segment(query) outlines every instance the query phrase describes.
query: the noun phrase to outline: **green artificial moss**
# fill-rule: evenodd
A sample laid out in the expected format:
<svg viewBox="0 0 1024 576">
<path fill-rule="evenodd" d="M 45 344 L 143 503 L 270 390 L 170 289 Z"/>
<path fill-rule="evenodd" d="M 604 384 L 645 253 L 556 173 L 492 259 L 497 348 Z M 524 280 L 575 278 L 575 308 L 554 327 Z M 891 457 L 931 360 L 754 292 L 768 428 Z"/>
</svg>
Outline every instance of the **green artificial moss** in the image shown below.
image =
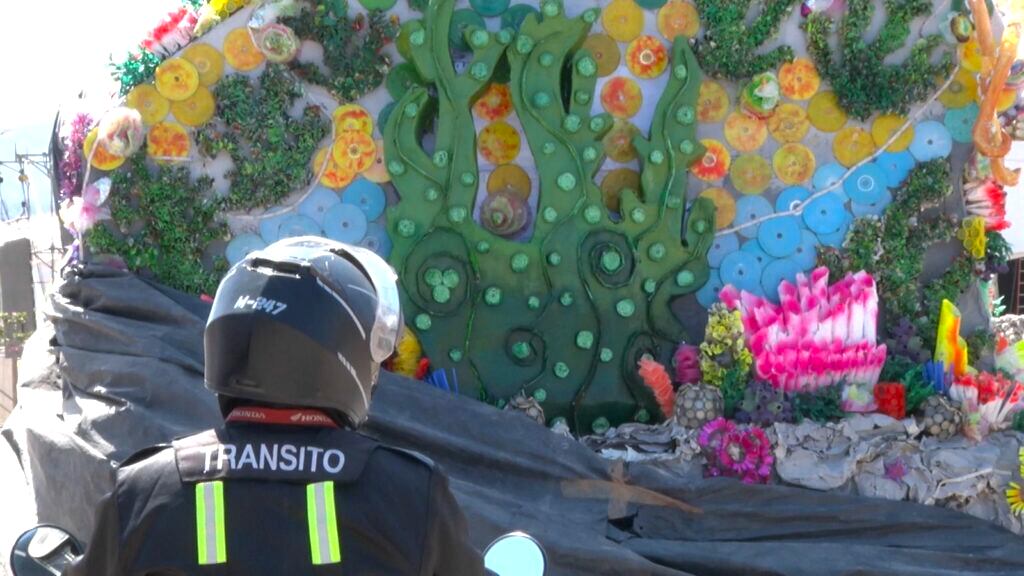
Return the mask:
<svg viewBox="0 0 1024 576">
<path fill-rule="evenodd" d="M 94 252 L 120 256 L 132 271 L 150 273 L 161 283 L 192 294 L 215 292 L 220 277 L 227 269 L 226 261 L 220 256 L 215 257 L 209 269 L 204 266 L 206 248 L 213 241 L 224 237 L 227 233 L 226 227 L 216 219 L 224 203 L 215 196 L 210 178 L 191 181 L 188 168 L 161 166 L 151 172 L 146 166 L 145 155 L 137 154 L 112 175 L 112 191 L 109 201 L 113 222 L 113 227 L 96 226 L 86 234 L 86 243 Z"/>
<path fill-rule="evenodd" d="M 934 349 L 940 306 L 943 298 L 955 302 L 974 278 L 974 263 L 966 254 L 958 257 L 944 275 L 922 286 L 921 278 L 926 253 L 933 244 L 954 240 L 958 229 L 953 220 L 945 215 L 924 218 L 925 208 L 937 206 L 951 191 L 948 160 L 938 159 L 917 165 L 900 188 L 896 190 L 893 201 L 882 218 L 867 217 L 855 220 L 842 251 L 833 249 L 823 250 L 819 259 L 836 278 L 861 270 L 871 273 L 877 282 L 880 304 L 885 318 L 892 322 L 900 318 L 909 318 L 924 342 L 924 350 Z"/>
<path fill-rule="evenodd" d="M 808 49 L 822 76 L 829 81 L 844 110 L 852 116 L 866 121 L 874 112 L 906 114 L 912 104 L 925 100 L 935 91 L 940 80 L 948 75 L 953 67 L 951 53 L 944 53 L 936 64 L 931 63 L 932 53 L 942 42 L 941 36 L 930 35 L 915 42 L 907 59 L 903 62 L 886 64 L 885 59 L 904 45 L 911 32 L 910 21 L 931 11 L 932 0 L 884 0 L 886 21 L 875 40 L 866 37 L 875 10 L 874 0 L 847 0 L 846 12 L 838 27 L 839 54 L 834 52 L 829 40 L 835 25 L 827 14 L 819 12 L 808 17 L 805 26 Z"/>
<path fill-rule="evenodd" d="M 283 23 L 292 28 L 300 38 L 317 42 L 323 47 L 325 72 L 315 65 L 307 63 L 293 63 L 296 73 L 308 81 L 326 87 L 342 102 L 352 102 L 373 91 L 383 82 L 391 65 L 390 58 L 381 52 L 383 47 L 394 40 L 398 32 L 398 18 L 377 10 L 372 10 L 366 15 L 349 16 L 348 3 L 342 0 L 315 0 L 312 9 L 306 8 L 297 16 L 282 19 Z"/>
<path fill-rule="evenodd" d="M 760 48 L 776 35 L 779 27 L 800 0 L 771 0 L 756 3 L 759 7 L 764 5 L 763 9 L 752 22 L 748 23 L 747 17 L 752 0 L 695 0 L 701 18 L 704 37 L 696 46 L 695 52 L 704 72 L 710 76 L 736 79 L 749 78 L 756 74 L 777 68 L 780 64 L 791 61 L 794 56 L 792 48 L 784 45 L 762 54 Z"/>
<path fill-rule="evenodd" d="M 273 206 L 292 192 L 306 186 L 312 177 L 310 163 L 318 145 L 330 132 L 330 121 L 315 107 L 307 107 L 300 118 L 294 119 L 288 115 L 296 100 L 302 96 L 302 89 L 296 78 L 281 65 L 268 65 L 266 71 L 255 81 L 241 75 L 228 76 L 216 86 L 217 115 L 224 123 L 212 123 L 198 133 L 197 142 L 202 153 L 211 157 L 222 151 L 229 152 L 236 168 L 230 175 L 231 188 L 227 198 L 227 207 L 235 209 Z"/>
<path fill-rule="evenodd" d="M 792 398 L 792 403 L 795 423 L 799 423 L 806 419 L 819 423 L 825 423 L 841 419 L 846 415 L 841 406 L 842 390 L 845 384 L 839 383 L 814 392 L 805 392 L 794 394 Z"/>
<path fill-rule="evenodd" d="M 723 398 L 723 415 L 728 419 L 733 419 L 738 408 L 744 400 L 747 388 L 750 382 L 749 375 L 749 371 L 738 367 L 734 367 L 727 370 L 721 383 L 718 387 L 722 394 Z"/>
<path fill-rule="evenodd" d="M 156 69 L 161 63 L 160 57 L 145 49 L 140 49 L 137 53 L 128 54 L 122 62 L 115 62 L 112 57 L 109 65 L 113 79 L 119 83 L 119 95 L 124 98 L 135 86 L 148 82 L 154 78 Z"/>
</svg>

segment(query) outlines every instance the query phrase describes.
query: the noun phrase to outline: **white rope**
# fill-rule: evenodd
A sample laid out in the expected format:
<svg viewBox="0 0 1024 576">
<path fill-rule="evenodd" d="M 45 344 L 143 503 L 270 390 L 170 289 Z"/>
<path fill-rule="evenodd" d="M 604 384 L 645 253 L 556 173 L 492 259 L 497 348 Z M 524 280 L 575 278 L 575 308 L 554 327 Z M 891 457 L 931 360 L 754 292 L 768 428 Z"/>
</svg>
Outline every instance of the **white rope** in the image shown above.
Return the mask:
<svg viewBox="0 0 1024 576">
<path fill-rule="evenodd" d="M 877 158 L 920 118 L 929 107 L 954 81 L 960 69 L 959 63 L 953 70 L 950 76 L 940 88 L 916 112 L 909 116 L 906 122 L 881 146 L 873 153 L 851 167 L 834 183 L 814 193 L 791 209 L 783 212 L 777 212 L 716 232 L 716 237 L 728 234 L 778 218 L 786 216 L 799 216 L 808 205 L 815 200 L 839 188 L 858 169 Z"/>
</svg>

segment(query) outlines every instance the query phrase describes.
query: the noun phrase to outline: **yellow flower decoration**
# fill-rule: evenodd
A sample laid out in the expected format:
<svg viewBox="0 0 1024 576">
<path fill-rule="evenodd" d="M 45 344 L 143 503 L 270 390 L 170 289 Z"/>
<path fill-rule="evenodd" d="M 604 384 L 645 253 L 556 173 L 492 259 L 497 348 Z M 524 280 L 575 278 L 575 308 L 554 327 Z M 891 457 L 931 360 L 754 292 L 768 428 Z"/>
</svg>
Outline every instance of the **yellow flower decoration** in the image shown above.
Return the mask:
<svg viewBox="0 0 1024 576">
<path fill-rule="evenodd" d="M 1024 509 L 1024 500 L 1021 496 L 1021 486 L 1015 482 L 1010 482 L 1009 485 L 1011 487 L 1006 490 L 1006 497 L 1012 514 L 1020 516 Z"/>
<path fill-rule="evenodd" d="M 983 260 L 985 257 L 986 247 L 985 224 L 984 219 L 980 217 L 975 216 L 964 219 L 961 225 L 961 229 L 958 235 L 962 242 L 966 251 L 976 260 Z"/>
</svg>

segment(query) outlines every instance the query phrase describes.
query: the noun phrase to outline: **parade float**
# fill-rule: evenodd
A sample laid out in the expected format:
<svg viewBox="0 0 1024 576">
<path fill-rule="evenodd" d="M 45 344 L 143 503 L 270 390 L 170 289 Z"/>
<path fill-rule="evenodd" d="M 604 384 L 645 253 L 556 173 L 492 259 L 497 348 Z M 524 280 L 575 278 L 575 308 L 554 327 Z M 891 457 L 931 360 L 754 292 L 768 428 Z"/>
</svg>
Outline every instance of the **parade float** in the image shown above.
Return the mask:
<svg viewBox="0 0 1024 576">
<path fill-rule="evenodd" d="M 187 294 L 208 297 L 230 265 L 280 238 L 313 234 L 367 247 L 387 258 L 399 274 L 407 328 L 391 370 L 502 411 L 520 411 L 561 437 L 577 438 L 612 461 L 654 462 L 683 477 L 728 476 L 752 484 L 775 483 L 953 507 L 1023 533 L 1024 343 L 1019 325 L 998 315 L 989 284 L 1010 258 L 1006 196 L 1018 183 L 1019 171 L 1004 162 L 1016 137 L 1023 137 L 1024 61 L 1017 60 L 1020 26 L 984 0 L 772 0 L 637 0 L 589 1 L 427 0 L 191 1 L 140 36 L 141 44 L 110 64 L 121 91 L 108 110 L 64 111 L 59 170 L 63 222 L 75 238 L 68 265 L 120 268 Z"/>
</svg>

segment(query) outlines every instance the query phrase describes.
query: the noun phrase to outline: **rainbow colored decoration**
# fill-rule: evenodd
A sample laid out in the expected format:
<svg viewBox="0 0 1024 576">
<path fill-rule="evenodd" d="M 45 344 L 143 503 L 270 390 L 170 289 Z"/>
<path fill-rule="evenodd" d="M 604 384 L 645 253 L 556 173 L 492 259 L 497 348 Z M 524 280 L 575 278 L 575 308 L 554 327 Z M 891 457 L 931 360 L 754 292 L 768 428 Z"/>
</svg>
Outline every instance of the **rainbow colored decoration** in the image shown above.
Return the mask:
<svg viewBox="0 0 1024 576">
<path fill-rule="evenodd" d="M 841 383 L 858 385 L 868 392 L 874 388 L 886 358 L 886 346 L 877 342 L 876 326 L 878 307 L 877 293 L 874 279 L 865 272 L 850 275 L 829 287 L 828 268 L 818 267 L 809 276 L 797 274 L 795 284 L 783 280 L 778 290 L 780 304 L 776 305 L 765 299 L 727 285 L 719 295 L 727 307 L 740 311 L 748 341 L 755 360 L 756 377 L 768 382 L 777 389 L 789 392 L 813 391 Z"/>
<path fill-rule="evenodd" d="M 952 367 L 953 375 L 958 378 L 964 375 L 967 369 L 968 357 L 968 347 L 966 342 L 960 335 L 961 316 L 960 312 L 954 304 L 947 300 L 943 300 L 939 320 L 938 334 L 934 359 Z"/>
</svg>

